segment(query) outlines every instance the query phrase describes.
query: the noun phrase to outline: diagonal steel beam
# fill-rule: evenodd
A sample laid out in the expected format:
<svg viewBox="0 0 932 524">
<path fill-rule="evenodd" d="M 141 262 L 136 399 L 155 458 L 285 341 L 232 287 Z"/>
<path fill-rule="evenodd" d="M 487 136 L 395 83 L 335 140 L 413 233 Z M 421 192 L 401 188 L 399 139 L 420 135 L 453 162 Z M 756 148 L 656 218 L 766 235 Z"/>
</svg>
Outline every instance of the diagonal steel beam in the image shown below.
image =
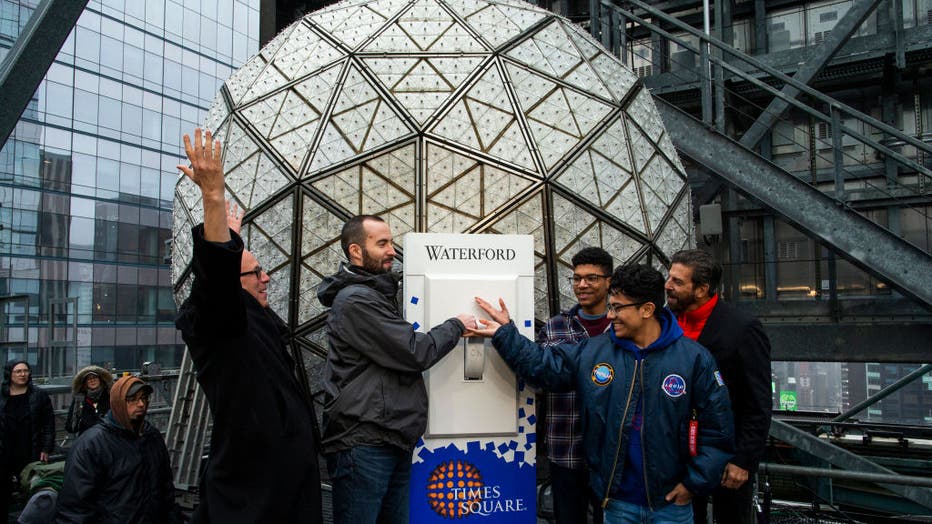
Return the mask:
<svg viewBox="0 0 932 524">
<path fill-rule="evenodd" d="M 866 19 L 883 0 L 855 0 L 853 5 L 831 31 L 829 36 L 813 49 L 812 55 L 798 68 L 793 79 L 807 86 L 824 68 Z M 786 99 L 796 99 L 802 91 L 792 85 L 786 83 L 781 91 L 787 98 L 778 97 L 774 98 L 740 139 L 740 144 L 750 149 L 754 149 L 790 107 L 790 102 Z M 706 182 L 697 193 L 697 201 L 701 203 L 709 203 L 721 189 L 721 182 L 713 178 Z"/>
<path fill-rule="evenodd" d="M 813 49 L 812 54 L 797 70 L 792 79 L 807 85 L 817 76 L 879 4 L 883 0 L 855 0 L 848 12 L 838 22 L 831 31 L 830 35 L 820 44 Z M 791 104 L 783 98 L 775 98 L 767 107 L 740 140 L 740 144 L 752 149 L 756 147 L 765 135 L 782 116 Z M 788 98 L 794 99 L 800 94 L 800 90 L 791 85 L 785 85 L 782 91 Z"/>
<path fill-rule="evenodd" d="M 872 405 L 893 393 L 901 389 L 906 385 L 932 371 L 932 364 L 924 364 L 914 370 L 900 379 L 870 396 L 863 401 L 857 404 L 845 412 L 832 419 L 832 422 L 843 422 Z"/>
<path fill-rule="evenodd" d="M 927 278 L 932 272 L 932 258 L 926 253 L 848 207 L 812 187 L 729 138 L 707 127 L 661 98 L 655 97 L 655 102 L 672 141 L 677 149 L 728 183 L 784 217 L 805 233 L 832 247 L 841 255 L 862 269 L 889 283 L 927 308 L 932 308 L 932 282 Z"/>
<path fill-rule="evenodd" d="M 0 65 L 0 145 L 4 144 L 8 139 L 49 68 L 89 0 L 42 0 L 36 8 L 11 49 Z"/>
<path fill-rule="evenodd" d="M 889 475 L 896 475 L 895 472 L 833 444 L 822 441 L 817 437 L 796 428 L 783 421 L 774 418 L 771 423 L 770 436 L 787 443 L 802 451 L 817 457 L 833 465 L 848 471 Z M 890 491 L 928 508 L 932 508 L 932 489 L 922 487 L 887 484 L 879 484 Z"/>
</svg>

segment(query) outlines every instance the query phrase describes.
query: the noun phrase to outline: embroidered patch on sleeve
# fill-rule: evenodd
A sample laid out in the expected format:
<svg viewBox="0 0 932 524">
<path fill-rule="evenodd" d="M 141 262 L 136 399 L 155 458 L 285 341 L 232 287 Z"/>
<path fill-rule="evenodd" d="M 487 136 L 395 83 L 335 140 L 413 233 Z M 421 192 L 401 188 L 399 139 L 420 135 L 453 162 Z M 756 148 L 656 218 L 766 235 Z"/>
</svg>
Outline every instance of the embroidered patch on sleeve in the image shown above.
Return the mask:
<svg viewBox="0 0 932 524">
<path fill-rule="evenodd" d="M 721 371 L 716 370 L 713 374 L 715 378 L 718 385 L 720 386 L 724 386 L 726 384 L 725 383 L 720 372 Z"/>
</svg>

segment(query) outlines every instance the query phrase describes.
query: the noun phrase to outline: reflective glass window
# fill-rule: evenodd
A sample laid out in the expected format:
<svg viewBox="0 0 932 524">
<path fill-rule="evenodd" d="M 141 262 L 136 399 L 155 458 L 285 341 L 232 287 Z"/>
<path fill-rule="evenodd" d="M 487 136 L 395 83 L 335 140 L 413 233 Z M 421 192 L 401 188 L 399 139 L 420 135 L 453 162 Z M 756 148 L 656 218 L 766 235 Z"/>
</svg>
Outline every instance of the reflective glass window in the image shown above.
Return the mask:
<svg viewBox="0 0 932 524">
<path fill-rule="evenodd" d="M 74 120 L 80 123 L 84 123 L 96 125 L 98 117 L 98 94 L 78 89 L 77 88 L 74 92 Z"/>
<path fill-rule="evenodd" d="M 124 53 L 123 62 L 123 69 L 124 74 L 128 74 L 141 79 L 144 75 L 144 54 L 142 49 L 134 46 L 126 45 L 123 49 Z"/>
<path fill-rule="evenodd" d="M 120 100 L 104 96 L 99 97 L 98 122 L 101 134 L 106 134 L 109 136 L 114 136 L 105 131 L 119 131 L 121 124 L 121 112 L 122 104 Z"/>
<path fill-rule="evenodd" d="M 116 284 L 104 282 L 94 282 L 93 288 L 92 318 L 94 322 L 100 322 L 109 323 L 115 321 L 116 303 Z"/>
</svg>

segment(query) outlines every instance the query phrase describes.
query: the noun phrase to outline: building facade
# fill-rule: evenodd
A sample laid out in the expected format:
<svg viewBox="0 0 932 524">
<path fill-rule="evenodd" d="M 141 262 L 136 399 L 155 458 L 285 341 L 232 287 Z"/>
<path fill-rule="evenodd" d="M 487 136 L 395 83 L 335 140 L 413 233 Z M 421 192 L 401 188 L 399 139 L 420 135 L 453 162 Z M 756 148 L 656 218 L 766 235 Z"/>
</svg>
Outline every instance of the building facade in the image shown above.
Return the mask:
<svg viewBox="0 0 932 524">
<path fill-rule="evenodd" d="M 79 367 L 93 363 L 122 370 L 138 370 L 148 361 L 175 368 L 180 361 L 184 346 L 173 325 L 175 307 L 170 279 L 172 199 L 183 149 L 180 137 L 201 122 L 222 81 L 259 48 L 259 0 L 114 1 L 92 0 L 87 6 L 10 137 L 0 150 L 0 347 L 6 359 L 27 358 L 36 368 L 36 377 L 68 377 Z M 0 0 L 0 59 L 8 53 L 37 5 L 38 0 Z"/>
</svg>

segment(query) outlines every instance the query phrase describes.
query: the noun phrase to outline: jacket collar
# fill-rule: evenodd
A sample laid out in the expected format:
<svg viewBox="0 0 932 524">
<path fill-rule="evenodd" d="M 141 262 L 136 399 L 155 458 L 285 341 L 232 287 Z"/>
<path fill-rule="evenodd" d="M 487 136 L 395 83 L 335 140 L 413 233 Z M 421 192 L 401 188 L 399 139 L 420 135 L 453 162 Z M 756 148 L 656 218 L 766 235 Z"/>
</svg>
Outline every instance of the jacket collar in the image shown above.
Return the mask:
<svg viewBox="0 0 932 524">
<path fill-rule="evenodd" d="M 616 346 L 620 347 L 624 350 L 632 352 L 637 358 L 641 358 L 648 352 L 664 349 L 673 343 L 683 335 L 683 331 L 676 321 L 674 314 L 667 308 L 662 308 L 658 318 L 661 328 L 661 334 L 657 339 L 645 348 L 639 348 L 631 339 L 625 338 L 618 338 L 613 329 L 608 331 L 609 336 Z"/>
</svg>

